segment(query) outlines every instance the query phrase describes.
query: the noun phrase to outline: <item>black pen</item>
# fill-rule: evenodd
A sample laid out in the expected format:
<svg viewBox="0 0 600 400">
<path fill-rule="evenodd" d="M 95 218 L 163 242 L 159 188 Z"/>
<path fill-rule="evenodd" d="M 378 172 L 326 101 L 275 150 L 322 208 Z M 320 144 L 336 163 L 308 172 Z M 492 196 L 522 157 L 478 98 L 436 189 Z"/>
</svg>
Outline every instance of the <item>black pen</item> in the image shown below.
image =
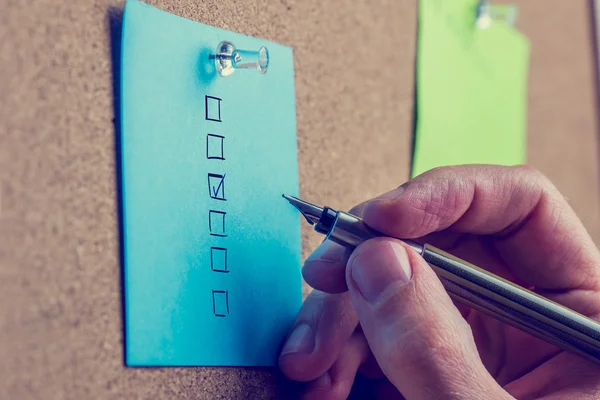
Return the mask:
<svg viewBox="0 0 600 400">
<path fill-rule="evenodd" d="M 428 244 L 420 244 L 415 241 L 400 239 L 421 255 L 437 274 L 449 295 L 455 300 L 531 334 L 563 349 L 580 355 L 600 364 L 600 324 L 593 320 L 476 266 L 449 254 Z M 283 196 L 301 213 L 317 232 L 326 235 L 327 239 L 349 248 L 354 248 L 366 240 L 384 235 L 371 229 L 358 217 L 348 213 L 318 206 L 284 194 Z"/>
</svg>

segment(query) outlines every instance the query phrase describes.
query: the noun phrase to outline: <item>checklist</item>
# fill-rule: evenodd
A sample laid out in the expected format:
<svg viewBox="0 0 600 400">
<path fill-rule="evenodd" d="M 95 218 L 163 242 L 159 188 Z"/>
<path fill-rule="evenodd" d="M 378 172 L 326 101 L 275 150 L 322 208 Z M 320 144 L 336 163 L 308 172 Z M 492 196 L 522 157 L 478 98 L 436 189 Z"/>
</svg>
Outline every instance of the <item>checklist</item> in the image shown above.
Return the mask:
<svg viewBox="0 0 600 400">
<path fill-rule="evenodd" d="M 122 178 L 125 335 L 125 357 L 127 366 L 275 366 L 280 348 L 300 309 L 302 300 L 300 219 L 281 194 L 298 195 L 298 176 L 293 52 L 289 47 L 215 28 L 172 15 L 136 0 L 127 0 L 123 24 L 121 103 L 121 148 Z M 221 41 L 231 41 L 241 48 L 256 49 L 266 45 L 269 51 L 269 69 L 265 75 L 246 70 L 224 77 L 218 75 L 211 55 Z"/>
<path fill-rule="evenodd" d="M 210 246 L 210 263 L 211 271 L 215 273 L 229 273 L 228 264 L 228 251 L 226 247 L 219 247 L 228 244 L 225 233 L 224 219 L 227 212 L 220 210 L 209 209 L 209 235 L 219 237 L 219 246 Z M 225 136 L 208 133 L 206 141 L 206 154 L 211 166 L 224 168 L 224 142 Z M 226 201 L 225 194 L 225 180 L 226 174 L 208 173 L 208 182 L 209 198 L 213 200 Z M 213 312 L 215 317 L 225 318 L 230 314 L 228 298 L 229 294 L 228 290 L 218 290 L 212 289 L 213 303 Z M 221 106 L 222 98 L 207 95 L 205 98 L 205 120 L 212 123 L 219 122 L 223 122 L 221 118 Z M 217 126 L 209 125 L 213 130 Z"/>
</svg>

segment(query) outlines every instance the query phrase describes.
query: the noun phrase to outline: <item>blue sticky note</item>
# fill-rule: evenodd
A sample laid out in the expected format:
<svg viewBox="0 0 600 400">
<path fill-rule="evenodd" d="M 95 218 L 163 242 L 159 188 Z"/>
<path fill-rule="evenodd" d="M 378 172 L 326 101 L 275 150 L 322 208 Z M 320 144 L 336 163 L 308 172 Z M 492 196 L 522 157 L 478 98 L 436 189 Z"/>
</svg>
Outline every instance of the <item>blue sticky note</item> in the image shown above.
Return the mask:
<svg viewBox="0 0 600 400">
<path fill-rule="evenodd" d="M 295 210 L 280 196 L 284 193 L 298 195 L 298 183 L 293 56 L 291 48 L 208 26 L 175 16 L 137 1 L 128 0 L 123 23 L 121 103 L 122 137 L 121 143 L 126 345 L 126 363 L 131 366 L 274 366 L 280 347 L 301 305 L 301 273 L 300 220 Z M 228 77 L 218 77 L 211 56 L 224 39 L 241 49 L 256 50 L 266 45 L 270 56 L 269 70 L 263 76 L 256 70 L 238 70 Z"/>
</svg>

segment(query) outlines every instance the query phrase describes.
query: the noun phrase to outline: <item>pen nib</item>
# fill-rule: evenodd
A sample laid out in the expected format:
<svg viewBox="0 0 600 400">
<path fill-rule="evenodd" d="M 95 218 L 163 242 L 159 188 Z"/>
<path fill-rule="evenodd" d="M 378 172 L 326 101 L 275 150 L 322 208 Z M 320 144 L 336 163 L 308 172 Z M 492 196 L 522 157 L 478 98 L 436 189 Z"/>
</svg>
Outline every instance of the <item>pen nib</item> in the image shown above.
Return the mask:
<svg viewBox="0 0 600 400">
<path fill-rule="evenodd" d="M 282 196 L 302 214 L 305 218 L 309 224 L 313 225 L 318 222 L 324 209 L 315 205 L 304 201 L 295 197 L 284 194 Z"/>
</svg>

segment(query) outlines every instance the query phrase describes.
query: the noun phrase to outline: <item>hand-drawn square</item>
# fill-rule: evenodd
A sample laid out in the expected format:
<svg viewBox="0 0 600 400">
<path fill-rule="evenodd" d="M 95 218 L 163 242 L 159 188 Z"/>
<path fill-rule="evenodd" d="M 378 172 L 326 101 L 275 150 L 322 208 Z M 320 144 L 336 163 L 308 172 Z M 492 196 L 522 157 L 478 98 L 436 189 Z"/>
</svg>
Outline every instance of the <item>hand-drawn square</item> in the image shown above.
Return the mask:
<svg viewBox="0 0 600 400">
<path fill-rule="evenodd" d="M 212 290 L 213 308 L 213 314 L 218 317 L 225 317 L 229 314 L 228 295 L 228 291 L 222 290 Z"/>
<path fill-rule="evenodd" d="M 216 97 L 205 95 L 205 119 L 211 121 L 222 122 L 221 117 L 221 110 L 220 106 L 222 99 Z"/>
<path fill-rule="evenodd" d="M 224 190 L 225 186 L 224 179 L 225 181 L 225 174 L 221 175 L 222 174 L 216 174 L 208 173 L 208 184 L 209 194 L 211 198 L 218 200 L 226 201 Z"/>
<path fill-rule="evenodd" d="M 225 222 L 226 212 L 219 211 L 213 210 L 209 210 L 209 231 L 212 236 L 226 237 L 227 235 L 225 227 Z"/>
<path fill-rule="evenodd" d="M 207 159 L 214 159 L 225 160 L 224 155 L 224 136 L 213 134 L 207 134 L 206 147 L 206 151 Z"/>
<path fill-rule="evenodd" d="M 210 252 L 211 265 L 211 269 L 216 272 L 226 273 L 230 272 L 227 265 L 227 249 L 219 247 L 211 247 Z"/>
</svg>

